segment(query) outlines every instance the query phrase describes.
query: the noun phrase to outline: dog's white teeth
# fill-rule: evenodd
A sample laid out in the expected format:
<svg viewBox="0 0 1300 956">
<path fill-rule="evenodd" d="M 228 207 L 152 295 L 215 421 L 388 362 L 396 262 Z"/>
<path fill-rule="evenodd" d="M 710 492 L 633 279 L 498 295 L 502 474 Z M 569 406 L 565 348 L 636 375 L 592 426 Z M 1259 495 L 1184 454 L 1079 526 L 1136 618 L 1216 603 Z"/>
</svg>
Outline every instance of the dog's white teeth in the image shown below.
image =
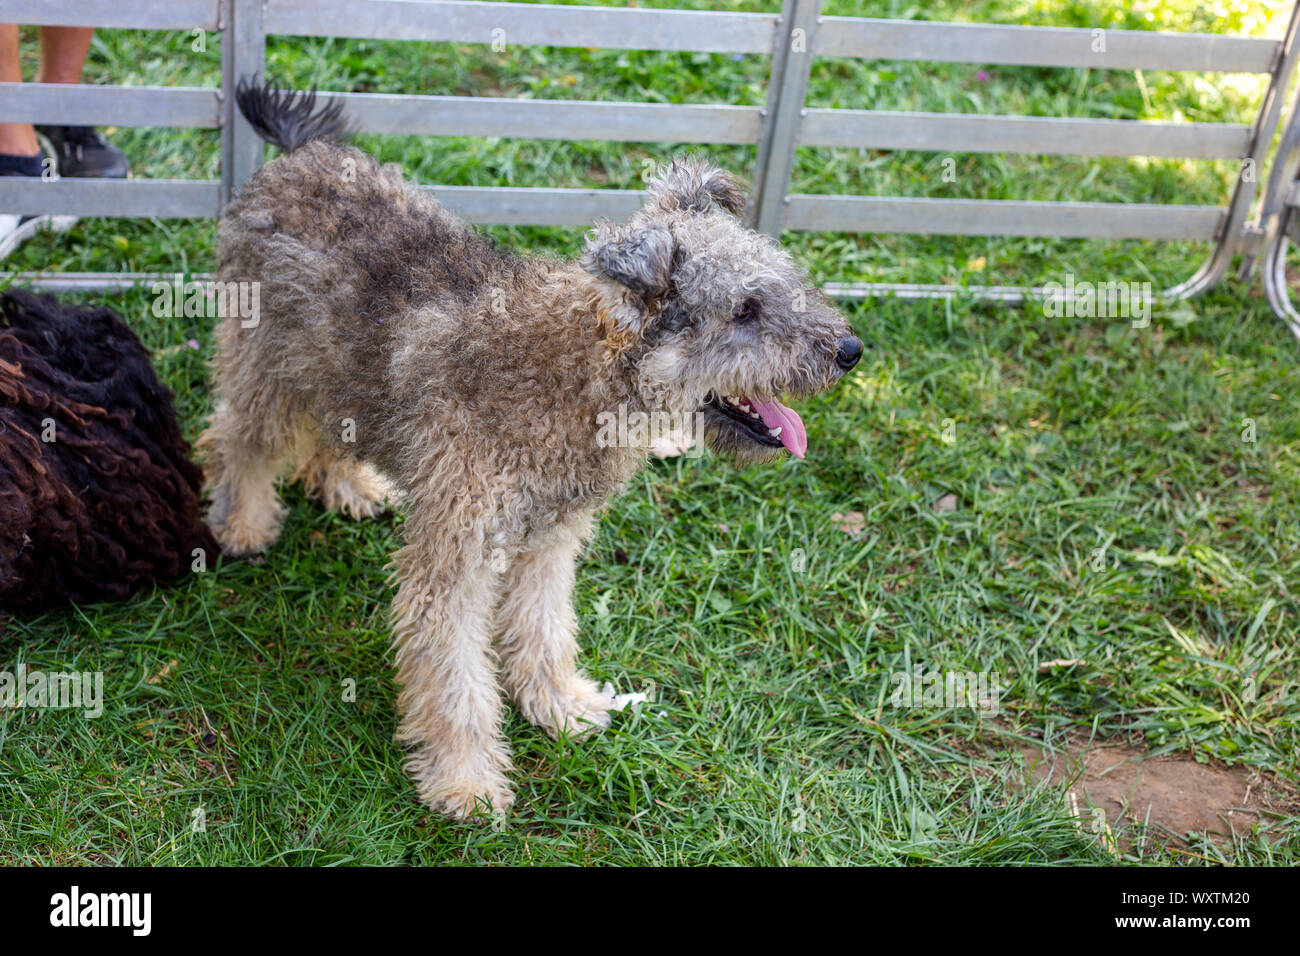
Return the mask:
<svg viewBox="0 0 1300 956">
<path fill-rule="evenodd" d="M 783 427 L 777 427 L 768 431 L 769 435 L 774 438 L 779 438 Z"/>
</svg>

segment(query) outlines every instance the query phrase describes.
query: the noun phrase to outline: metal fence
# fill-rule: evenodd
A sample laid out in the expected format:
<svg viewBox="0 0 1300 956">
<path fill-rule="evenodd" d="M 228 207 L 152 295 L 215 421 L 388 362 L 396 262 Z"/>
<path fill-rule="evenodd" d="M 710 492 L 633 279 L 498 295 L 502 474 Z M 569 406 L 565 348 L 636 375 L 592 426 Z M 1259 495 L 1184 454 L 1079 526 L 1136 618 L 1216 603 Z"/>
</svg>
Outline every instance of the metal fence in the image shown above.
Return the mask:
<svg viewBox="0 0 1300 956">
<path fill-rule="evenodd" d="M 1249 222 L 1258 174 L 1266 164 L 1296 63 L 1300 3 L 1280 40 L 1198 34 L 966 24 L 822 16 L 820 0 L 784 0 L 780 14 L 417 0 L 6 0 L 3 18 L 21 23 L 222 32 L 222 84 L 219 89 L 0 84 L 0 121 L 220 129 L 222 148 L 220 181 L 128 180 L 0 181 L 0 209 L 24 214 L 212 218 L 262 161 L 263 146 L 233 105 L 235 80 L 264 70 L 268 34 L 490 44 L 504 32 L 510 44 L 770 55 L 766 106 L 656 104 L 339 93 L 350 128 L 356 132 L 756 145 L 750 213 L 755 227 L 776 235 L 783 230 L 1204 241 L 1211 251 L 1201 270 L 1161 298 L 1193 296 L 1216 284 L 1238 254 L 1248 270 L 1266 241 L 1287 233 L 1274 225 L 1293 198 L 1300 148 L 1294 106 L 1284 136 L 1284 162 L 1274 166 L 1260 217 Z M 805 98 L 815 60 L 827 57 L 1120 70 L 1143 69 L 1268 75 L 1267 87 L 1252 125 L 811 108 Z M 789 194 L 798 147 L 844 147 L 937 152 L 1169 157 L 1233 160 L 1242 170 L 1223 206 L 1026 201 Z M 480 224 L 586 226 L 598 217 L 625 218 L 641 204 L 639 190 L 429 186 L 442 202 Z M 1044 291 L 1025 288 L 829 283 L 826 291 L 842 297 L 971 295 L 1012 301 Z M 154 278 L 139 274 L 20 275 L 19 280 L 56 288 L 113 288 Z M 1277 272 L 1273 241 L 1265 280 Z M 1300 238 L 1300 217 L 1289 217 L 1291 233 Z"/>
</svg>

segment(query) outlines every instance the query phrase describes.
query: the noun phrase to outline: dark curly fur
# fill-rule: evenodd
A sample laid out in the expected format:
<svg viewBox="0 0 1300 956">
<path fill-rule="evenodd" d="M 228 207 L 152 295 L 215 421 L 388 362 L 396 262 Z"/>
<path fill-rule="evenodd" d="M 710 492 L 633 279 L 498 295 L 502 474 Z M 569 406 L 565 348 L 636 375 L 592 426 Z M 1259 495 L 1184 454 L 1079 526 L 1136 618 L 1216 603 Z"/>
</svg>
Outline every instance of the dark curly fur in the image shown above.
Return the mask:
<svg viewBox="0 0 1300 956">
<path fill-rule="evenodd" d="M 188 459 L 189 448 L 177 426 L 170 392 L 158 381 L 141 341 L 112 309 L 69 306 L 54 297 L 11 290 L 0 296 L 0 562 L 0 608 L 27 612 L 62 603 L 120 599 L 149 584 L 175 579 L 190 569 L 195 547 L 214 560 L 219 550 L 200 518 L 201 470 Z M 46 419 L 53 419 L 55 442 L 42 442 Z"/>
</svg>

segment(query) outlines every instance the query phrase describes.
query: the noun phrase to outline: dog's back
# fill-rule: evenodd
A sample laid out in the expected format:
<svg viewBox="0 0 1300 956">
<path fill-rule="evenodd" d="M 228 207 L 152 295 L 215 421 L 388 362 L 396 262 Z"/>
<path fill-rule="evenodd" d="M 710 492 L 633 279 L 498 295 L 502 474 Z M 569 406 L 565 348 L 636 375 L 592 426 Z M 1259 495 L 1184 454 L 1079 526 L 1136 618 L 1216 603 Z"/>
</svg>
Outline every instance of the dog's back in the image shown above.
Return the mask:
<svg viewBox="0 0 1300 956">
<path fill-rule="evenodd" d="M 397 165 L 383 165 L 359 149 L 318 139 L 262 168 L 227 207 L 220 229 L 220 266 L 223 277 L 240 278 L 257 271 L 266 280 L 276 275 L 288 283 L 296 271 L 318 276 L 320 268 L 333 263 L 340 279 L 349 279 L 360 317 L 380 324 L 387 316 L 404 311 L 416 297 L 454 297 L 461 306 L 479 296 L 498 274 L 511 268 L 515 258 L 460 221 L 405 179 Z M 299 257 L 311 263 L 310 270 L 294 269 L 294 260 Z M 313 298 L 321 292 L 319 280 L 314 281 Z"/>
<path fill-rule="evenodd" d="M 261 168 L 225 211 L 221 227 L 220 263 L 223 274 L 260 273 L 264 279 L 294 276 L 291 253 L 311 261 L 308 281 L 320 292 L 319 268 L 333 259 L 355 301 L 359 317 L 380 325 L 387 317 L 407 310 L 413 299 L 453 297 L 461 308 L 482 294 L 494 277 L 515 267 L 514 257 L 443 209 L 439 203 L 406 180 L 397 164 L 381 165 L 371 155 L 337 142 L 342 130 L 337 103 L 315 110 L 315 92 L 297 98 L 274 87 L 240 84 L 237 93 L 240 108 L 262 136 L 285 151 L 284 157 Z"/>
<path fill-rule="evenodd" d="M 218 381 L 228 382 L 257 421 L 315 430 L 317 442 L 333 443 L 336 452 L 374 463 L 400 484 L 432 447 L 477 433 L 501 471 L 520 470 L 522 457 L 536 463 L 540 435 L 581 485 L 605 487 L 610 455 L 621 459 L 608 483 L 623 480 L 633 456 L 593 447 L 590 461 L 574 454 L 594 441 L 596 416 L 610 401 L 593 377 L 601 357 L 597 328 L 577 328 L 591 317 L 573 309 L 576 266 L 546 259 L 518 257 L 469 227 L 403 176 L 397 165 L 382 165 L 361 150 L 332 142 L 333 123 L 303 121 L 300 103 L 280 99 L 272 87 L 242 89 L 240 105 L 269 140 L 293 150 L 262 167 L 229 204 L 219 226 L 219 279 L 224 283 L 257 282 L 260 313 L 255 322 L 233 315 L 223 319 L 217 331 Z M 267 447 L 298 443 L 299 439 L 270 427 L 253 438 Z M 397 428 L 373 425 L 397 419 L 420 424 L 422 440 L 414 443 Z M 521 396 L 565 396 L 565 414 L 551 417 L 551 407 Z"/>
<path fill-rule="evenodd" d="M 227 207 L 219 227 L 219 279 L 224 283 L 257 283 L 259 314 L 253 322 L 230 314 L 218 328 L 218 362 L 249 388 L 281 396 L 296 389 L 302 407 L 289 415 L 268 414 L 268 418 L 299 417 L 321 427 L 325 438 L 342 433 L 343 423 L 385 420 L 381 410 L 393 403 L 403 383 L 390 381 L 387 357 L 417 342 L 428 355 L 429 386 L 436 389 L 438 376 L 466 363 L 482 369 L 484 355 L 468 355 L 467 350 L 493 352 L 491 293 L 513 284 L 519 271 L 536 271 L 473 230 L 404 178 L 397 165 L 382 165 L 361 150 L 331 141 L 338 129 L 326 109 L 307 122 L 297 103 L 282 98 L 273 87 L 247 87 L 240 90 L 240 106 L 267 139 L 291 151 L 262 167 Z M 348 451 L 392 467 L 391 435 L 360 429 Z M 302 382 L 331 381 L 329 392 L 304 390 Z M 474 337 L 465 335 L 464 316 L 478 314 Z"/>
</svg>

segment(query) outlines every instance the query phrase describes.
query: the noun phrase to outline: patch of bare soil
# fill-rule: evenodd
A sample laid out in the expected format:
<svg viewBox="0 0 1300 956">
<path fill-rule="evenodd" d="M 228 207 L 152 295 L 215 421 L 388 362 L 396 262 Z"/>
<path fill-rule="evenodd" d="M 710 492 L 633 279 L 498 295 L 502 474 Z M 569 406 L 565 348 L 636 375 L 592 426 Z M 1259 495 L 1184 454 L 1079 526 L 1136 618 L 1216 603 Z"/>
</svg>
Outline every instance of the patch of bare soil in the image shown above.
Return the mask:
<svg viewBox="0 0 1300 956">
<path fill-rule="evenodd" d="M 1272 773 L 1254 768 L 1200 762 L 1182 755 L 1149 756 L 1145 751 L 1115 742 L 1076 740 L 1064 748 L 1020 747 L 1026 769 L 1036 780 L 1066 787 L 1071 809 L 1079 814 L 1080 826 L 1114 848 L 1129 850 L 1137 838 L 1134 828 L 1145 828 L 1146 840 L 1170 846 L 1187 846 L 1185 835 L 1195 831 L 1221 840 L 1232 834 L 1246 835 L 1256 823 L 1300 812 L 1300 795 Z M 1104 812 L 1106 827 L 1097 811 Z"/>
</svg>

